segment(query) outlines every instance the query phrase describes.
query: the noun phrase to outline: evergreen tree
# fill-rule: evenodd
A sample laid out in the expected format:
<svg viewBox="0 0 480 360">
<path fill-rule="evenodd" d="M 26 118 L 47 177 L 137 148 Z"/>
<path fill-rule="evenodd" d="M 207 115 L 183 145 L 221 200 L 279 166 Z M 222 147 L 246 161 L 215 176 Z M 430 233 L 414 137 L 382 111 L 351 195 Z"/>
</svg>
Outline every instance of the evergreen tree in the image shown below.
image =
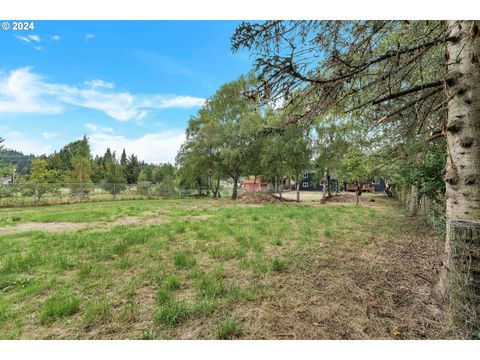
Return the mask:
<svg viewBox="0 0 480 360">
<path fill-rule="evenodd" d="M 128 184 L 133 184 L 137 183 L 140 172 L 140 168 L 138 160 L 136 156 L 132 154 L 128 159 L 125 166 L 123 167 L 123 165 L 121 166 L 124 168 L 125 178 Z M 124 153 L 125 155 L 125 151 L 122 155 L 122 159 Z"/>
</svg>

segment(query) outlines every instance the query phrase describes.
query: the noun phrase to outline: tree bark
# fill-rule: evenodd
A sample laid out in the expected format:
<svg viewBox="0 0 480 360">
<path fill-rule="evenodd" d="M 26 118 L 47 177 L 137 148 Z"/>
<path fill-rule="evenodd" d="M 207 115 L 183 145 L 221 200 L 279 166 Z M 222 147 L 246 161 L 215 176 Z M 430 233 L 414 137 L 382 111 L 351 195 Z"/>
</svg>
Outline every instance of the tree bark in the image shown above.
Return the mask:
<svg viewBox="0 0 480 360">
<path fill-rule="evenodd" d="M 277 183 L 279 191 L 279 198 L 282 199 L 283 184 L 283 180 L 281 179 L 284 177 L 280 177 L 280 181 L 277 180 Z"/>
<path fill-rule="evenodd" d="M 327 189 L 327 196 L 329 199 L 332 195 L 331 196 L 330 185 L 330 180 L 331 182 L 330 174 L 328 168 L 327 169 L 326 179 Z"/>
<path fill-rule="evenodd" d="M 220 196 L 219 191 L 220 183 L 220 179 L 217 179 L 215 187 L 211 190 L 213 190 L 213 194 L 212 196 L 215 200 L 215 198 L 219 198 Z"/>
<path fill-rule="evenodd" d="M 300 190 L 299 192 L 300 185 L 298 181 L 296 181 L 297 185 L 296 186 L 296 202 L 300 202 Z"/>
<path fill-rule="evenodd" d="M 439 287 L 442 294 L 446 295 L 454 311 L 454 319 L 462 328 L 472 332 L 480 327 L 480 166 L 480 42 L 479 31 L 480 21 L 449 21 L 447 35 L 455 37 L 457 41 L 448 41 L 447 46 L 449 59 L 447 82 L 447 96 L 452 96 L 448 105 L 448 117 L 446 129 L 447 156 L 446 175 L 446 214 L 447 230 L 445 252 L 446 257 Z"/>
<path fill-rule="evenodd" d="M 407 202 L 408 190 L 407 184 L 404 184 L 402 188 L 402 205 L 405 207 L 407 207 Z"/>
<path fill-rule="evenodd" d="M 356 186 L 357 184 L 356 193 L 356 204 L 358 207 L 359 203 L 359 199 L 362 194 L 363 183 L 357 181 Z"/>
<path fill-rule="evenodd" d="M 321 203 L 326 203 L 327 195 L 327 190 L 328 172 L 328 168 L 325 167 L 324 172 L 324 177 L 323 175 L 324 181 L 323 179 L 322 196 Z"/>
<path fill-rule="evenodd" d="M 410 211 L 410 215 L 413 216 L 417 216 L 418 212 L 419 198 L 418 187 L 418 183 L 414 183 L 411 187 L 411 192 Z"/>
<path fill-rule="evenodd" d="M 234 179 L 233 177 L 234 185 L 231 199 L 234 200 L 238 199 L 237 198 L 238 188 L 238 177 L 235 177 Z"/>
</svg>

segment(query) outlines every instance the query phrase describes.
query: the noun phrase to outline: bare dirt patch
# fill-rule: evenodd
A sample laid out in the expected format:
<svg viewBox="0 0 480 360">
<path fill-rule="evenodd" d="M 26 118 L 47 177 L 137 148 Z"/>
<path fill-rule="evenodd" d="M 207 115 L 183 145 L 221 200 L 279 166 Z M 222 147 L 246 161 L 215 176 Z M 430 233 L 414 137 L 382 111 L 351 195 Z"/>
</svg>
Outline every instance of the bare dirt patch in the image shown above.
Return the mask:
<svg viewBox="0 0 480 360">
<path fill-rule="evenodd" d="M 96 228 L 97 230 L 106 229 L 115 226 L 119 226 L 136 225 L 144 223 L 149 224 L 160 224 L 166 222 L 166 218 L 162 217 L 149 218 L 145 219 L 140 217 L 129 216 L 131 217 L 124 217 L 112 222 L 80 222 L 76 223 L 70 222 L 51 222 L 47 223 L 31 222 L 14 225 L 6 226 L 0 228 L 0 235 L 16 234 L 17 233 L 33 231 L 52 232 L 65 232 L 86 229 Z"/>
<path fill-rule="evenodd" d="M 279 203 L 283 202 L 279 199 L 269 194 L 264 193 L 260 192 L 246 192 L 241 194 L 240 194 L 237 199 L 237 203 L 244 204 L 250 204 L 248 205 L 254 204 L 275 203 Z"/>
<path fill-rule="evenodd" d="M 146 224 L 160 224 L 165 223 L 168 221 L 166 217 L 160 216 L 148 218 L 133 216 L 127 216 L 129 217 L 124 217 L 112 222 L 108 222 L 104 221 L 100 222 L 80 222 L 76 223 L 70 222 L 51 222 L 47 223 L 31 222 L 0 227 L 0 235 L 16 234 L 17 233 L 33 231 L 52 232 L 63 232 L 94 228 L 98 230 L 104 229 L 108 229 L 115 226 L 122 226 Z M 203 220 L 211 217 L 214 215 L 205 214 L 203 215 L 197 215 L 184 217 L 185 220 Z"/>
</svg>

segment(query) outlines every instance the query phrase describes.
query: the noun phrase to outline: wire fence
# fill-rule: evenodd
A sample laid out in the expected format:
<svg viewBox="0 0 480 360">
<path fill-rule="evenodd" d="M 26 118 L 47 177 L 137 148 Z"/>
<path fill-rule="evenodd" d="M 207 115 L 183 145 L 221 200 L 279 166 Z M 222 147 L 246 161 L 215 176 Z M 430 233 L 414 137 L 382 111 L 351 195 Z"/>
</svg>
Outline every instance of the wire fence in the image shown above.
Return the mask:
<svg viewBox="0 0 480 360">
<path fill-rule="evenodd" d="M 168 184 L 149 183 L 131 184 L 107 183 L 98 184 L 88 183 L 17 183 L 15 184 L 6 184 L 0 185 L 0 207 L 8 207 L 49 204 L 58 204 L 93 201 L 101 201 L 139 199 L 172 198 L 180 198 L 211 195 L 211 190 L 204 188 L 190 188 L 180 187 Z M 223 197 L 231 195 L 233 189 L 223 188 L 219 191 Z"/>
</svg>

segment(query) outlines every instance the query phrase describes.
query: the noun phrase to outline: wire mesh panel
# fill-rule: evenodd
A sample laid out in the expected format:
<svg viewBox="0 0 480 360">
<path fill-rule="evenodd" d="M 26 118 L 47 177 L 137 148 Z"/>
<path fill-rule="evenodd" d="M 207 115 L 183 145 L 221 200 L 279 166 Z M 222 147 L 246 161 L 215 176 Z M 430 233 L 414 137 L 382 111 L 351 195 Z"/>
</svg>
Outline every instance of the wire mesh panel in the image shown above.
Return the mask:
<svg viewBox="0 0 480 360">
<path fill-rule="evenodd" d="M 148 183 L 148 182 L 136 184 L 112 183 L 34 183 L 24 182 L 26 183 L 4 184 L 0 184 L 0 206 L 4 207 L 49 204 L 56 204 L 80 202 L 93 201 L 102 201 L 136 199 L 145 199 L 191 197 L 213 196 L 211 189 L 198 187 L 190 188 L 182 187 L 178 187 L 168 183 Z M 232 193 L 232 189 L 219 188 L 221 197 L 229 197 Z M 241 193 L 241 187 L 237 190 Z"/>
</svg>

